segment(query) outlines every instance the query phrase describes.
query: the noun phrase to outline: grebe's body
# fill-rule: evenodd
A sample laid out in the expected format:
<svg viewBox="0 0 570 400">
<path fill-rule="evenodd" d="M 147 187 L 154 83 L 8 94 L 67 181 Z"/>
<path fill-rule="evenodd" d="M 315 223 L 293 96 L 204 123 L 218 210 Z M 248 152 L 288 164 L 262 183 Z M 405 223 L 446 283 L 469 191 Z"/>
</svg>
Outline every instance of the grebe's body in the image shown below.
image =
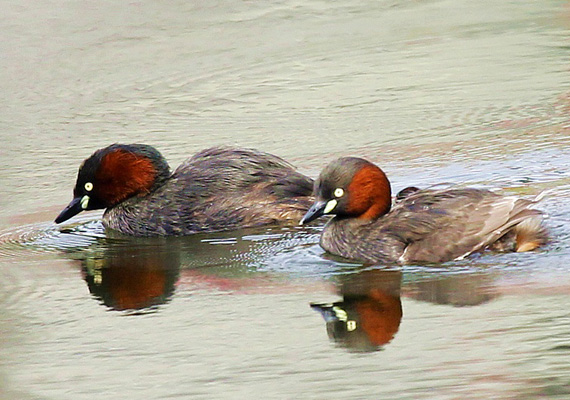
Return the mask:
<svg viewBox="0 0 570 400">
<path fill-rule="evenodd" d="M 508 196 L 502 196 L 488 190 L 470 189 L 419 190 L 415 188 L 399 197 L 392 209 L 390 183 L 381 169 L 369 162 L 359 158 L 347 157 L 334 161 L 325 168 L 315 183 L 314 193 L 317 200 L 300 222 L 306 223 L 324 214 L 336 214 L 324 228 L 320 241 L 321 246 L 330 253 L 358 261 L 373 263 L 379 262 L 396 263 L 443 262 L 464 257 L 472 253 L 489 248 L 518 251 L 533 250 L 547 241 L 546 231 L 542 224 L 542 212 L 531 208 L 535 201 Z"/>
<path fill-rule="evenodd" d="M 183 163 L 171 174 L 166 160 L 151 146 L 139 144 L 127 145 L 115 144 L 96 152 L 81 165 L 74 191 L 74 199 L 56 220 L 57 224 L 82 211 L 105 208 L 103 223 L 106 227 L 131 235 L 140 236 L 175 236 L 234 229 L 269 224 L 281 221 L 298 221 L 311 204 L 312 179 L 301 174 L 281 158 L 255 150 L 219 147 L 203 150 Z"/>
</svg>

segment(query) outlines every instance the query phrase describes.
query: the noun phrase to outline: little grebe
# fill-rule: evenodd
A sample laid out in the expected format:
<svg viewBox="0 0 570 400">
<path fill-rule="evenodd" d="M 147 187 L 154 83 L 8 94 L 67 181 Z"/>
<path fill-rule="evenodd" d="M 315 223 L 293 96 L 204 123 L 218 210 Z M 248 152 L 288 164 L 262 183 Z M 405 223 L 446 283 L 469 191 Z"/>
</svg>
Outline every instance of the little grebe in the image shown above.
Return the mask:
<svg viewBox="0 0 570 400">
<path fill-rule="evenodd" d="M 97 151 L 80 166 L 72 202 L 56 218 L 55 223 L 63 222 L 84 210 L 106 209 L 102 222 L 107 227 L 129 235 L 142 236 L 158 236 L 185 235 L 201 232 L 210 232 L 262 225 L 282 221 L 298 221 L 311 205 L 312 180 L 296 171 L 290 164 L 276 156 L 250 149 L 216 147 L 204 150 L 187 160 L 172 173 L 167 162 L 159 152 L 151 146 L 142 144 L 114 144 Z"/>
<path fill-rule="evenodd" d="M 373 263 L 377 262 L 396 263 L 441 262 L 462 258 L 472 253 L 489 248 L 520 251 L 530 251 L 547 242 L 546 230 L 542 224 L 542 212 L 530 208 L 536 201 L 500 195 L 487 190 L 470 188 L 433 190 L 421 190 L 412 186 L 400 195 L 392 208 L 390 183 L 382 170 L 375 165 L 361 158 L 347 157 L 331 162 L 321 173 L 314 186 L 315 203 L 302 219 L 300 224 L 305 224 L 325 214 L 336 215 L 324 228 L 320 241 L 321 246 L 330 253 L 358 261 Z"/>
</svg>

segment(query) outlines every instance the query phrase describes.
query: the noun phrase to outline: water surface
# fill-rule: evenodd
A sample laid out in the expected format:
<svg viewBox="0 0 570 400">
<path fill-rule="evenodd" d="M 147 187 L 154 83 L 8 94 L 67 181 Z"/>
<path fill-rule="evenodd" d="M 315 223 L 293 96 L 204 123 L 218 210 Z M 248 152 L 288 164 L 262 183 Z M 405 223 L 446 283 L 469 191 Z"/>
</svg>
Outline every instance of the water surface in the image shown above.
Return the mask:
<svg viewBox="0 0 570 400">
<path fill-rule="evenodd" d="M 120 5 L 107 1 L 90 4 L 56 0 L 34 4 L 2 1 L 2 92 L 0 143 L 0 397 L 14 399 L 174 398 L 233 399 L 241 398 L 562 399 L 570 397 L 570 283 L 568 261 L 570 257 L 570 80 L 568 72 L 569 7 L 565 2 L 372 1 L 172 2 L 168 4 L 144 1 Z M 489 187 L 528 198 L 549 190 L 539 207 L 547 213 L 552 242 L 540 251 L 524 254 L 484 254 L 438 266 L 361 266 L 327 256 L 317 244 L 321 227 L 280 226 L 168 239 L 135 239 L 103 231 L 99 212 L 85 213 L 59 227 L 51 222 L 70 199 L 79 163 L 97 149 L 114 142 L 142 142 L 155 145 L 175 167 L 188 156 L 209 145 L 230 144 L 257 148 L 282 156 L 313 177 L 337 155 L 360 155 L 382 166 L 396 191 L 409 185 L 429 186 L 439 183 Z M 354 323 L 339 325 L 338 317 Z"/>
</svg>

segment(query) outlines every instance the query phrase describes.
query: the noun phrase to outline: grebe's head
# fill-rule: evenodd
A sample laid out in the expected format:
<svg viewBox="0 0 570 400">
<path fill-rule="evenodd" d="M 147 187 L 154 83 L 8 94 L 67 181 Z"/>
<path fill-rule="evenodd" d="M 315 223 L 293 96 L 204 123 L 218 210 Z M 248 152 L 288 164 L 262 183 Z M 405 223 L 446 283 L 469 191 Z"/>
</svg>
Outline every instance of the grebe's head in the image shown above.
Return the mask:
<svg viewBox="0 0 570 400">
<path fill-rule="evenodd" d="M 166 161 L 156 149 L 151 146 L 142 144 L 114 144 L 97 151 L 82 163 L 79 169 L 77 180 L 73 194 L 73 199 L 70 203 L 58 216 L 55 220 L 56 223 L 64 222 L 82 211 L 100 209 L 112 207 L 133 196 L 144 196 L 162 184 L 170 176 L 170 170 Z"/>
<path fill-rule="evenodd" d="M 361 158 L 345 157 L 336 160 L 329 164 L 321 173 L 314 186 L 314 193 L 316 201 L 302 219 L 300 224 L 305 224 L 323 215 L 331 214 L 341 218 L 356 218 L 368 220 L 373 220 L 389 212 L 391 205 L 391 190 L 389 181 L 383 171 L 375 165 Z"/>
</svg>

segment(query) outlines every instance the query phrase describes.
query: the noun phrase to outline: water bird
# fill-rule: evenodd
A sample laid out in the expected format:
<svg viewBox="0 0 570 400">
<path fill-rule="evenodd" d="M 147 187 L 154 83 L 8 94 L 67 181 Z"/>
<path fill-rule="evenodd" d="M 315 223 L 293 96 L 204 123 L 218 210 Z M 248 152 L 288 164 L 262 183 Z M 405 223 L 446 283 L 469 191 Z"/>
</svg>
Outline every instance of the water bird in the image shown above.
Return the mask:
<svg viewBox="0 0 570 400">
<path fill-rule="evenodd" d="M 547 242 L 547 231 L 543 224 L 541 211 L 531 208 L 540 198 L 531 200 L 497 194 L 489 190 L 472 188 L 421 189 L 410 187 L 392 204 L 390 183 L 384 172 L 374 164 L 359 157 L 342 157 L 325 167 L 314 184 L 315 202 L 299 223 L 306 224 L 324 215 L 335 215 L 324 227 L 320 240 L 321 247 L 330 253 L 352 260 L 368 263 L 439 263 L 463 258 L 473 253 L 489 248 L 497 250 L 531 251 Z"/>
<path fill-rule="evenodd" d="M 252 149 L 228 147 L 213 147 L 201 151 L 185 161 L 172 173 L 166 160 L 154 147 L 144 144 L 114 144 L 96 151 L 81 164 L 73 192 L 73 199 L 54 221 L 59 224 L 85 210 L 105 209 L 102 221 L 105 227 L 130 235 L 139 236 L 180 236 L 203 232 L 210 232 L 257 226 L 279 222 L 297 222 L 311 205 L 313 180 L 295 170 L 293 166 L 277 156 Z"/>
</svg>

